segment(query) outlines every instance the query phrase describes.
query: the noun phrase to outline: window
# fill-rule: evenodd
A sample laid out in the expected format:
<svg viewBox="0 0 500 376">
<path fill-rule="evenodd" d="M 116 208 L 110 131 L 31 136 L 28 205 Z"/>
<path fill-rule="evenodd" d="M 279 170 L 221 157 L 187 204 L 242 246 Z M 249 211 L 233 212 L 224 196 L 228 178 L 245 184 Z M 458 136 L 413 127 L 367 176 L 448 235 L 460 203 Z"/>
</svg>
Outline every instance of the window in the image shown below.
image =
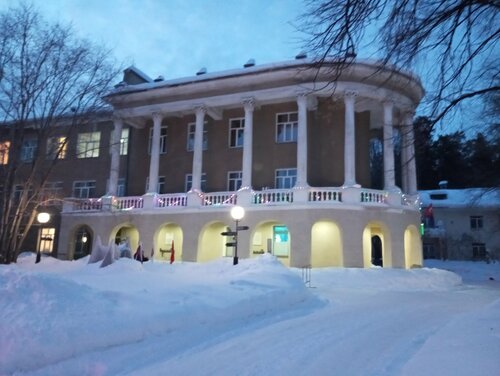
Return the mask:
<svg viewBox="0 0 500 376">
<path fill-rule="evenodd" d="M 21 148 L 21 155 L 20 160 L 24 162 L 28 162 L 32 161 L 35 157 L 37 146 L 37 140 L 35 139 L 27 139 L 23 141 Z"/>
<path fill-rule="evenodd" d="M 123 129 L 122 129 L 120 141 L 120 155 L 127 155 L 128 153 L 128 147 L 129 133 L 129 129 L 127 128 Z"/>
<path fill-rule="evenodd" d="M 161 194 L 165 193 L 166 185 L 166 181 L 165 176 L 158 176 L 158 180 L 156 192 L 160 194 Z M 147 177 L 146 180 L 146 192 L 149 192 L 149 177 Z"/>
<path fill-rule="evenodd" d="M 167 131 L 168 127 L 166 126 L 161 126 L 160 133 L 160 144 L 159 153 L 164 155 L 167 151 Z M 151 127 L 150 130 L 148 153 L 151 154 L 152 145 L 153 131 L 153 127 Z"/>
<path fill-rule="evenodd" d="M 229 144 L 230 148 L 243 147 L 244 133 L 244 118 L 236 118 L 234 119 L 229 119 L 230 125 Z"/>
<path fill-rule="evenodd" d="M 117 184 L 117 192 L 116 192 L 118 197 L 124 197 L 126 193 L 126 189 L 125 178 L 119 178 Z"/>
<path fill-rule="evenodd" d="M 100 137 L 100 132 L 96 132 L 82 133 L 78 134 L 77 145 L 77 158 L 94 158 L 99 157 Z"/>
<path fill-rule="evenodd" d="M 297 172 L 296 168 L 290 168 L 286 169 L 280 169 L 276 170 L 275 177 L 275 188 L 278 189 L 285 189 L 292 188 L 295 184 L 296 182 Z"/>
<path fill-rule="evenodd" d="M 484 243 L 473 243 L 472 246 L 472 255 L 474 259 L 484 259 L 486 256 L 486 248 Z"/>
<path fill-rule="evenodd" d="M 188 125 L 187 146 L 186 145 L 187 151 L 193 151 L 194 149 L 194 143 L 195 133 L 196 123 L 189 123 Z M 206 127 L 206 123 L 205 121 L 203 132 L 203 150 L 207 150 L 208 148 L 208 133 Z"/>
<path fill-rule="evenodd" d="M 55 228 L 41 228 L 40 231 L 39 247 L 39 251 L 45 253 L 52 253 L 55 235 Z"/>
<path fill-rule="evenodd" d="M 192 174 L 186 174 L 185 183 L 185 190 L 187 193 L 190 189 L 191 191 L 192 183 Z M 202 173 L 201 180 L 201 190 L 204 191 L 206 190 L 206 173 Z"/>
<path fill-rule="evenodd" d="M 50 137 L 47 141 L 47 154 L 46 154 L 48 159 L 66 159 L 67 147 L 66 137 L 60 136 L 56 137 Z"/>
<path fill-rule="evenodd" d="M 62 181 L 58 181 L 56 182 L 48 182 L 46 183 L 44 188 L 41 190 L 40 195 L 40 201 L 48 201 L 58 199 L 62 199 L 63 193 L 63 183 Z M 50 204 L 55 204 L 55 202 L 47 202 L 49 203 L 44 203 L 45 205 Z"/>
<path fill-rule="evenodd" d="M 75 181 L 73 185 L 73 197 L 80 198 L 90 198 L 94 196 L 95 196 L 95 181 Z"/>
<path fill-rule="evenodd" d="M 10 141 L 2 141 L 4 142 L 0 142 L 0 165 L 6 165 L 8 162 L 9 153 L 10 145 Z"/>
<path fill-rule="evenodd" d="M 228 182 L 227 186 L 228 191 L 236 191 L 240 189 L 242 184 L 242 172 L 240 171 L 232 171 L 228 172 Z"/>
<path fill-rule="evenodd" d="M 470 216 L 470 224 L 471 230 L 479 230 L 483 228 L 483 216 Z"/>
<path fill-rule="evenodd" d="M 278 113 L 276 116 L 276 142 L 278 143 L 297 142 L 297 128 L 298 122 L 297 112 L 292 112 L 288 113 Z"/>
</svg>

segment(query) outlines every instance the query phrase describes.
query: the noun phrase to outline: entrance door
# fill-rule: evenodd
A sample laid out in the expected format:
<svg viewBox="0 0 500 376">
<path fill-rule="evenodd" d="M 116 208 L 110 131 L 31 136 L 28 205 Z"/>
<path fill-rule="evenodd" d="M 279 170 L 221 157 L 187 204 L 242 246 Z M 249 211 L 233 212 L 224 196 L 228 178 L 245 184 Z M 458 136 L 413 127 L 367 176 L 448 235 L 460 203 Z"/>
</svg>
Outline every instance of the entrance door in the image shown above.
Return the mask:
<svg viewBox="0 0 500 376">
<path fill-rule="evenodd" d="M 382 242 L 379 236 L 376 235 L 371 238 L 372 247 L 371 252 L 371 261 L 372 265 L 379 266 L 383 267 L 382 246 Z"/>
<path fill-rule="evenodd" d="M 273 254 L 278 257 L 289 257 L 290 245 L 289 234 L 288 230 L 286 226 L 278 225 L 280 226 L 273 226 Z"/>
</svg>

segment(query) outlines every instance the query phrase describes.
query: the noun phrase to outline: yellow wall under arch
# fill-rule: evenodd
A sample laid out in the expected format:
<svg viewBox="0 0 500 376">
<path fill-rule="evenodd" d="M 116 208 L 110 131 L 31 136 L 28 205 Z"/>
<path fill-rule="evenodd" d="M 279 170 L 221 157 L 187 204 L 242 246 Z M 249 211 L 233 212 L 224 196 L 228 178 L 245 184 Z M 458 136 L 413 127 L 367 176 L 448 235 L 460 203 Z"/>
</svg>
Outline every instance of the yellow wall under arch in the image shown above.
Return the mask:
<svg viewBox="0 0 500 376">
<path fill-rule="evenodd" d="M 371 240 L 373 236 L 379 236 L 382 242 L 382 249 L 383 267 L 392 267 L 392 247 L 389 229 L 388 229 L 386 225 L 380 222 L 369 222 L 363 232 L 363 263 L 365 268 L 371 267 L 371 254 L 372 242 Z"/>
<path fill-rule="evenodd" d="M 155 240 L 154 243 L 155 259 L 166 260 L 170 260 L 171 253 L 160 252 L 160 249 L 165 250 L 170 250 L 172 246 L 172 239 L 174 242 L 175 256 L 175 260 L 182 260 L 183 240 L 183 233 L 182 228 L 178 225 L 174 223 L 167 223 L 160 226 L 157 230 L 154 236 Z"/>
<path fill-rule="evenodd" d="M 341 232 L 337 224 L 331 221 L 324 220 L 316 222 L 312 227 L 311 232 L 311 267 L 320 267 L 343 266 L 343 254 Z"/>
<path fill-rule="evenodd" d="M 422 248 L 422 244 L 419 232 L 415 226 L 411 225 L 406 228 L 404 235 L 404 243 L 405 265 L 406 268 L 419 267 L 423 266 Z"/>
<path fill-rule="evenodd" d="M 221 222 L 213 222 L 204 226 L 201 231 L 199 235 L 197 258 L 197 262 L 204 262 L 213 260 L 224 256 L 225 252 L 225 248 L 226 237 L 221 236 L 221 232 L 227 231 L 227 226 Z"/>
</svg>

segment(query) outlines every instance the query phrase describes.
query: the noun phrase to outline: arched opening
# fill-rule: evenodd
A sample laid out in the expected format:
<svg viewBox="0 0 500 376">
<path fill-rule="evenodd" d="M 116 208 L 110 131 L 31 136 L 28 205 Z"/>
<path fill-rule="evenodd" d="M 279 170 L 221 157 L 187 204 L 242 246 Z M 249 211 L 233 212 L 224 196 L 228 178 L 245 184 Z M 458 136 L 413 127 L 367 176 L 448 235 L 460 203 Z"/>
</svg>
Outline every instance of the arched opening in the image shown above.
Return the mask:
<svg viewBox="0 0 500 376">
<path fill-rule="evenodd" d="M 171 261 L 172 252 L 172 248 L 174 252 L 174 259 L 180 261 L 182 260 L 183 238 L 183 233 L 182 228 L 178 225 L 173 223 L 170 223 L 160 226 L 155 235 L 155 242 L 154 249 L 155 259 L 167 261 Z"/>
<path fill-rule="evenodd" d="M 275 221 L 269 221 L 267 222 L 263 222 L 257 225 L 252 235 L 251 254 L 255 256 L 266 252 L 275 255 L 284 264 L 290 266 L 291 239 L 289 230 L 285 224 Z"/>
<path fill-rule="evenodd" d="M 364 267 L 379 266 L 392 267 L 392 247 L 389 229 L 384 223 L 378 222 L 370 222 L 365 228 L 363 232 L 363 255 Z"/>
<path fill-rule="evenodd" d="M 311 267 L 336 267 L 343 266 L 343 254 L 341 232 L 337 224 L 331 221 L 325 220 L 316 222 L 312 227 L 311 232 Z"/>
<path fill-rule="evenodd" d="M 129 224 L 124 224 L 116 226 L 112 231 L 111 234 L 111 239 L 118 245 L 121 250 L 129 249 L 132 255 L 134 254 L 138 247 L 140 239 L 140 236 L 137 228 Z M 144 252 L 145 257 L 149 258 L 150 254 L 145 249 Z"/>
<path fill-rule="evenodd" d="M 227 237 L 221 236 L 221 232 L 227 231 L 227 225 L 221 222 L 212 222 L 203 227 L 199 236 L 197 258 L 197 262 L 204 262 L 213 260 L 225 256 L 233 256 L 233 248 L 224 246 L 228 242 Z"/>
<path fill-rule="evenodd" d="M 371 237 L 371 264 L 375 266 L 378 266 L 383 267 L 382 241 L 378 235 L 375 235 Z"/>
<path fill-rule="evenodd" d="M 92 250 L 93 238 L 93 234 L 91 230 L 88 226 L 84 225 L 77 228 L 75 234 L 75 242 L 73 255 L 73 259 L 76 260 L 84 257 L 91 254 Z"/>
<path fill-rule="evenodd" d="M 404 235 L 405 268 L 421 267 L 423 264 L 422 248 L 422 244 L 419 232 L 414 225 L 411 225 L 406 228 Z"/>
</svg>

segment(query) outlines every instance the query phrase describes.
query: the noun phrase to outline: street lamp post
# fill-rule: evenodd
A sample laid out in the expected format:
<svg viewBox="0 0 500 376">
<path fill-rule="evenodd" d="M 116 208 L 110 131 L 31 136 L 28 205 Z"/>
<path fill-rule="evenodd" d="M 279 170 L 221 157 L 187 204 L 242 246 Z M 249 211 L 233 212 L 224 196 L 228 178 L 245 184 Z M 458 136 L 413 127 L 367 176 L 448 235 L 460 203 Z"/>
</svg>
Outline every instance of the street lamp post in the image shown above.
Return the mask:
<svg viewBox="0 0 500 376">
<path fill-rule="evenodd" d="M 239 206 L 234 206 L 231 210 L 231 216 L 235 221 L 235 231 L 234 248 L 234 252 L 233 265 L 237 265 L 238 263 L 238 240 L 239 222 L 244 216 L 245 215 L 245 211 L 243 207 Z"/>
<path fill-rule="evenodd" d="M 39 212 L 37 216 L 37 220 L 41 225 L 48 223 L 50 219 L 50 214 L 45 212 Z M 35 263 L 39 263 L 41 260 L 41 255 L 40 244 L 39 242 L 37 249 L 38 247 L 37 252 L 36 259 Z"/>
</svg>

